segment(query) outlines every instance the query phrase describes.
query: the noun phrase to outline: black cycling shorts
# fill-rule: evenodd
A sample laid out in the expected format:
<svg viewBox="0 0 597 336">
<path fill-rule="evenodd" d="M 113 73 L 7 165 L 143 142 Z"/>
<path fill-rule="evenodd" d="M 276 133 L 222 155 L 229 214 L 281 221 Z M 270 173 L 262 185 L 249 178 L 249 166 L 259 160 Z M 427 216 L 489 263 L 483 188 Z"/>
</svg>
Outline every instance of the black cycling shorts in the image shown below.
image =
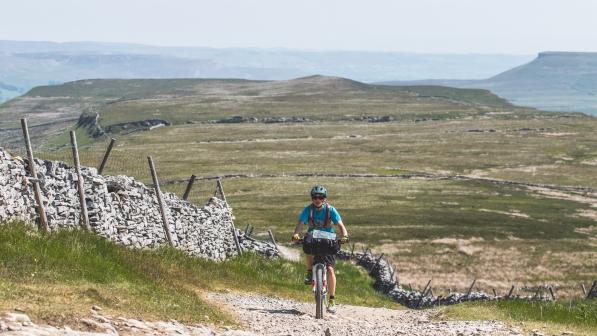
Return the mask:
<svg viewBox="0 0 597 336">
<path fill-rule="evenodd" d="M 325 256 L 315 256 L 314 259 L 314 264 L 319 262 L 323 262 L 326 266 L 327 267 L 335 267 L 336 262 L 336 258 L 335 255 L 329 255 Z"/>
</svg>

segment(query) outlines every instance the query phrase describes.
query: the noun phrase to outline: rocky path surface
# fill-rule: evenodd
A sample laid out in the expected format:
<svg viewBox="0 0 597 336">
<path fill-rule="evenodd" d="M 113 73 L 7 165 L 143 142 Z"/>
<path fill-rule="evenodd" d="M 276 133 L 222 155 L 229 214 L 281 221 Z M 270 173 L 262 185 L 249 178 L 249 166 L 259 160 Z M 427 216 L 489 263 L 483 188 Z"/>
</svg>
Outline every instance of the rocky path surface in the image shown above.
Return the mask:
<svg viewBox="0 0 597 336">
<path fill-rule="evenodd" d="M 521 335 L 520 331 L 495 321 L 440 321 L 432 320 L 433 310 L 397 310 L 346 305 L 339 305 L 337 314 L 325 314 L 324 319 L 318 320 L 314 318 L 314 304 L 248 294 L 228 293 L 211 293 L 206 297 L 212 302 L 236 315 L 243 330 L 237 330 L 230 328 L 218 328 L 201 325 L 185 325 L 176 321 L 148 321 L 103 315 L 100 308 L 92 309 L 89 316 L 72 322 L 80 328 L 64 326 L 57 327 L 33 323 L 25 313 L 15 312 L 0 314 L 0 335 L 40 336 L 45 335 L 89 336 L 126 335 L 189 335 L 212 336 L 255 336 L 259 335 L 294 336 L 339 336 L 343 335 L 366 336 L 402 335 L 417 336 L 461 336 L 484 335 L 501 336 Z"/>
<path fill-rule="evenodd" d="M 293 301 L 254 295 L 230 293 L 213 293 L 208 296 L 213 301 L 228 308 L 232 312 L 236 314 L 240 322 L 246 326 L 246 331 L 258 335 L 281 335 L 304 336 L 322 335 L 331 336 L 348 335 L 361 336 L 406 335 L 419 336 L 452 335 L 456 336 L 465 335 L 520 335 L 520 331 L 508 327 L 500 322 L 492 321 L 437 321 L 429 319 L 434 312 L 427 310 L 397 310 L 346 305 L 339 305 L 337 314 L 325 314 L 324 319 L 318 320 L 314 318 L 314 304 Z"/>
<path fill-rule="evenodd" d="M 33 323 L 25 313 L 9 312 L 0 315 L 0 335 L 5 336 L 48 336 L 52 335 L 69 336 L 100 336 L 129 335 L 174 335 L 183 336 L 187 335 L 200 336 L 253 336 L 255 334 L 239 330 L 235 330 L 228 328 L 221 328 L 217 329 L 201 325 L 185 325 L 174 320 L 166 321 L 156 321 L 152 322 L 141 320 L 107 316 L 102 314 L 96 310 L 92 310 L 89 317 L 73 321 L 73 324 L 83 325 L 79 329 L 87 329 L 85 330 L 76 330 L 77 328 L 66 326 L 57 327 Z"/>
</svg>

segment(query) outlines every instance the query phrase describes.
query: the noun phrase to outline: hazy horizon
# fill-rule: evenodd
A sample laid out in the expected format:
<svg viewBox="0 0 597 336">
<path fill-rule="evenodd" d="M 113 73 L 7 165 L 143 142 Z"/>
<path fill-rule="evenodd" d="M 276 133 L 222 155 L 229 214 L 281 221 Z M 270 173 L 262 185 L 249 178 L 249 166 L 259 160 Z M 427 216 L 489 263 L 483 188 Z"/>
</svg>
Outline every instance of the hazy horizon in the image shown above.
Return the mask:
<svg viewBox="0 0 597 336">
<path fill-rule="evenodd" d="M 597 12 L 597 3 L 586 0 L 557 1 L 473 0 L 423 0 L 415 2 L 380 0 L 365 4 L 358 1 L 325 1 L 307 0 L 294 3 L 270 0 L 236 2 L 229 0 L 215 2 L 182 0 L 165 1 L 161 0 L 133 1 L 99 0 L 79 1 L 71 0 L 41 1 L 25 0 L 3 4 L 0 14 L 0 40 L 27 41 L 130 43 L 154 46 L 179 47 L 283 49 L 306 51 L 345 51 L 441 54 L 496 54 L 529 55 L 544 51 L 595 51 L 592 41 L 597 40 L 597 22 L 593 18 L 593 13 Z"/>
<path fill-rule="evenodd" d="M 175 49 L 177 48 L 206 49 L 229 50 L 250 50 L 279 51 L 310 52 L 317 53 L 332 53 L 336 52 L 341 53 L 345 52 L 366 53 L 376 53 L 426 55 L 477 55 L 481 56 L 486 55 L 501 55 L 524 56 L 535 56 L 542 52 L 597 52 L 597 48 L 593 51 L 548 50 L 539 50 L 534 53 L 515 53 L 493 52 L 423 52 L 404 50 L 398 50 L 394 51 L 384 50 L 370 50 L 348 49 L 316 49 L 302 48 L 280 47 L 239 46 L 223 47 L 219 47 L 200 45 L 167 45 L 120 41 L 119 42 L 111 41 L 87 40 L 67 40 L 63 41 L 51 40 L 24 40 L 0 39 L 0 42 L 33 43 L 50 43 L 62 45 L 75 44 L 88 44 L 125 45 L 146 47 L 167 48 Z"/>
</svg>

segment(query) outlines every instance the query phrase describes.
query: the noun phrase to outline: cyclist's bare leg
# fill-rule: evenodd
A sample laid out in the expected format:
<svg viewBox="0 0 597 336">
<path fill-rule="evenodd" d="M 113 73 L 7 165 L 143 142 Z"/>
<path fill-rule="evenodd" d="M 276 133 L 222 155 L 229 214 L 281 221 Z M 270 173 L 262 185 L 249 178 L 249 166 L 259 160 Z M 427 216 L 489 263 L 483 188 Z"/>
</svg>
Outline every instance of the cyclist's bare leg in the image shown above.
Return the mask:
<svg viewBox="0 0 597 336">
<path fill-rule="evenodd" d="M 335 295 L 336 283 L 336 279 L 335 275 L 334 268 L 330 266 L 328 266 L 327 269 L 327 275 L 328 287 L 328 291 L 330 296 L 334 296 Z"/>
<path fill-rule="evenodd" d="M 306 255 L 306 262 L 307 270 L 311 270 L 313 266 L 314 258 L 314 256 L 312 255 Z"/>
</svg>

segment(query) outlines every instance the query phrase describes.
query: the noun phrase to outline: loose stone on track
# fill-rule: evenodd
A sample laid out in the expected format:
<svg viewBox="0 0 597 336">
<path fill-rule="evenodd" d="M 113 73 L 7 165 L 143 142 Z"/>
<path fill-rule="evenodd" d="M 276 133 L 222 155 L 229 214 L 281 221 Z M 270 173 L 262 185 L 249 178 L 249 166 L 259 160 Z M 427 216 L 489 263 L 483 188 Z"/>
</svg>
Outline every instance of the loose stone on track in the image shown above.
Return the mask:
<svg viewBox="0 0 597 336">
<path fill-rule="evenodd" d="M 208 296 L 213 301 L 226 305 L 228 309 L 237 314 L 238 319 L 247 326 L 247 331 L 260 335 L 286 335 L 301 336 L 324 335 L 329 328 L 329 335 L 337 336 L 344 335 L 364 336 L 403 335 L 424 336 L 455 335 L 491 335 L 500 336 L 521 334 L 518 330 L 513 330 L 500 322 L 494 321 L 437 321 L 430 319 L 435 310 L 397 310 L 382 308 L 373 308 L 340 304 L 336 314 L 324 314 L 324 319 L 314 319 L 314 304 L 254 295 L 231 293 L 212 293 Z"/>
</svg>

